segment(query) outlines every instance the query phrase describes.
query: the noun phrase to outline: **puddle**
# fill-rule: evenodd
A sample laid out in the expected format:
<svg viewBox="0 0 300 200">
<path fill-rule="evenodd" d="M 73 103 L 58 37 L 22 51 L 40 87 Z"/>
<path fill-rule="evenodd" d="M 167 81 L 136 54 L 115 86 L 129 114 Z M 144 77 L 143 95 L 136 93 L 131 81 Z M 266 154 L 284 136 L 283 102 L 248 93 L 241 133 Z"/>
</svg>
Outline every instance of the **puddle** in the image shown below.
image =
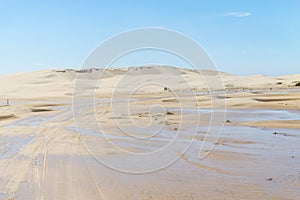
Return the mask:
<svg viewBox="0 0 300 200">
<path fill-rule="evenodd" d="M 72 115 L 68 113 L 70 113 L 70 108 L 66 106 L 58 106 L 54 109 L 60 111 L 62 111 L 58 113 L 47 113 L 29 117 L 17 120 L 14 121 L 14 122 L 1 126 L 4 127 L 14 127 L 25 126 L 36 127 L 41 126 L 45 126 L 47 122 L 54 122 L 57 117 L 62 115 L 62 112 L 63 111 L 65 111 L 67 114 L 69 119 L 70 117 L 71 119 Z"/>
<path fill-rule="evenodd" d="M 4 193 L 1 193 L 0 191 L 0 200 L 10 199 L 8 194 Z"/>
<path fill-rule="evenodd" d="M 158 137 L 140 138 L 141 139 L 128 136 L 124 136 L 112 135 L 108 134 L 104 135 L 104 134 L 90 129 L 79 127 L 77 129 L 82 136 L 93 136 L 103 138 L 112 139 L 116 139 L 132 141 L 155 141 L 164 141 L 168 142 L 173 139 L 173 135 L 174 137 L 176 133 L 175 131 L 162 130 L 159 134 L 158 136 L 162 136 L 163 137 Z M 72 131 L 76 131 L 76 128 L 74 127 L 69 126 L 64 128 L 67 130 Z M 179 140 L 177 139 L 175 140 L 181 142 L 179 141 L 186 142 L 190 140 Z M 185 133 L 188 134 L 188 132 L 184 131 L 181 134 Z"/>
<path fill-rule="evenodd" d="M 184 108 L 180 109 L 169 109 L 170 111 L 181 112 L 185 114 L 193 113 L 204 114 L 218 113 L 222 113 L 226 112 L 226 119 L 228 119 L 231 121 L 258 121 L 277 120 L 300 120 L 300 113 L 299 111 L 291 110 L 287 110 L 265 109 L 228 109 L 224 110 L 220 109 L 216 109 L 198 108 L 200 109 L 194 108 Z"/>
<path fill-rule="evenodd" d="M 255 90 L 251 91 L 251 93 L 258 94 L 276 94 L 274 95 L 279 94 L 284 94 L 282 95 L 287 94 L 298 92 L 300 91 L 297 89 L 284 89 L 281 91 L 282 90 L 270 91 L 265 91 Z"/>
<path fill-rule="evenodd" d="M 221 141 L 225 141 L 223 147 L 229 150 L 241 152 L 241 153 L 252 154 L 252 150 L 257 154 L 263 153 L 267 150 L 277 151 L 278 154 L 290 147 L 295 149 L 298 148 L 300 141 L 300 133 L 298 129 L 271 128 L 267 129 L 257 127 L 237 126 L 227 126 L 225 123 L 221 135 Z M 82 128 L 78 128 L 79 132 L 84 136 L 93 136 L 103 138 L 112 139 L 113 142 L 119 146 L 137 148 L 147 150 L 159 146 L 165 145 L 173 140 L 177 132 L 173 130 L 163 130 L 156 136 L 143 139 L 138 139 L 127 136 L 109 135 L 110 134 L 104 135 L 101 133 L 90 129 Z M 276 120 L 284 120 L 282 119 L 295 120 L 300 119 L 300 115 L 298 111 L 294 111 L 266 109 L 265 110 L 257 109 L 228 109 L 226 119 L 233 121 L 245 121 Z M 224 112 L 224 110 L 202 109 L 193 109 L 195 108 L 188 109 L 169 109 L 172 111 L 181 111 L 185 114 L 192 113 L 209 114 L 213 112 Z M 209 130 L 208 137 L 215 137 L 219 136 L 213 130 L 219 130 L 217 127 L 208 127 L 204 125 L 198 126 L 198 132 L 202 133 L 196 137 L 204 137 Z M 190 142 L 195 133 L 187 130 L 188 131 L 182 131 L 180 137 L 175 141 L 182 142 Z M 75 127 L 67 127 L 65 128 L 71 131 L 75 131 Z M 203 143 L 199 140 L 196 140 L 196 142 Z M 281 134 L 272 134 L 276 132 Z M 134 126 L 131 130 L 134 131 Z M 146 133 L 147 129 L 144 130 Z"/>
<path fill-rule="evenodd" d="M 49 121 L 50 116 L 46 116 L 40 115 L 38 116 L 34 116 L 18 120 L 15 121 L 15 122 L 2 126 L 3 127 L 11 127 L 28 126 L 40 126 L 44 123 L 48 121 Z"/>
<path fill-rule="evenodd" d="M 1 137 L 0 138 L 0 159 L 5 158 L 12 157 L 18 153 L 23 146 L 24 146 L 33 140 L 34 137 L 32 136 L 15 137 L 13 136 L 3 136 Z"/>
</svg>

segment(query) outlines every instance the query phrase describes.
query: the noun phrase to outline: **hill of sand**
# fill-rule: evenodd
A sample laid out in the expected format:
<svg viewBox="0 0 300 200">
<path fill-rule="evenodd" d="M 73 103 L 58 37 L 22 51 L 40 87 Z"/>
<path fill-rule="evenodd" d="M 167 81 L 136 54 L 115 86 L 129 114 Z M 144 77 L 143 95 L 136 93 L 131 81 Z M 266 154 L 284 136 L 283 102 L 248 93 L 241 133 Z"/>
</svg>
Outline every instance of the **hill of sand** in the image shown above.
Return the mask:
<svg viewBox="0 0 300 200">
<path fill-rule="evenodd" d="M 48 70 L 37 71 L 8 75 L 4 75 L 0 76 L 0 99 L 28 99 L 44 97 L 68 97 L 72 96 L 75 80 L 77 76 L 92 80 L 99 80 L 102 84 L 96 88 L 101 92 L 108 92 L 112 90 L 121 79 L 126 79 L 126 86 L 130 85 L 134 85 L 141 80 L 154 83 L 158 80 L 163 80 L 172 91 L 187 91 L 191 90 L 198 91 L 206 91 L 209 87 L 206 79 L 210 79 L 210 77 L 217 77 L 222 84 L 216 87 L 211 86 L 210 89 L 215 90 L 225 90 L 229 91 L 238 90 L 251 90 L 294 89 L 300 88 L 295 86 L 300 80 L 300 74 L 275 77 L 259 75 L 249 76 L 236 76 L 222 72 L 211 71 L 207 70 L 198 71 L 189 69 L 184 69 L 172 67 L 160 66 L 149 66 L 147 67 L 135 67 L 116 69 L 86 69 L 80 70 L 70 69 Z M 158 92 L 163 91 L 161 87 L 150 86 L 149 90 L 153 92 Z M 125 85 L 121 85 L 124 89 L 126 89 Z M 95 87 L 90 88 L 95 89 Z"/>
</svg>

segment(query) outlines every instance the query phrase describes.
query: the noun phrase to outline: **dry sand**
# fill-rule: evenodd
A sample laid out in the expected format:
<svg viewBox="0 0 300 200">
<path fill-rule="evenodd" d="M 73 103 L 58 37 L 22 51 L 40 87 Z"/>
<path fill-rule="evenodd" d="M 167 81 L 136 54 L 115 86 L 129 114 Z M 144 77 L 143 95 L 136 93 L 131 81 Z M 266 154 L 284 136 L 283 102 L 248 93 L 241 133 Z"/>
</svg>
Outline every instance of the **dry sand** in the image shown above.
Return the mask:
<svg viewBox="0 0 300 200">
<path fill-rule="evenodd" d="M 300 130 L 300 87 L 294 86 L 300 79 L 300 75 L 291 75 L 279 77 L 256 76 L 240 77 L 224 73 L 217 74 L 224 85 L 211 84 L 209 93 L 205 80 L 213 80 L 217 73 L 210 71 L 201 71 L 201 76 L 197 71 L 168 67 L 153 67 L 155 66 L 103 71 L 96 69 L 78 71 L 72 70 L 48 70 L 0 76 L 0 199 L 298 199 L 300 195 Z M 180 156 L 176 162 L 160 170 L 151 173 L 137 174 L 124 173 L 110 168 L 102 164 L 97 158 L 107 159 L 126 169 L 134 169 L 138 166 L 147 169 L 156 163 L 130 162 L 132 158 L 108 145 L 99 133 L 103 133 L 116 145 L 128 152 L 140 154 L 160 148 L 173 138 L 177 131 L 183 131 L 182 140 L 194 141 L 190 147 L 183 155 L 174 149 L 170 154 Z M 224 131 L 219 139 L 216 134 L 207 134 L 207 127 L 220 125 L 211 122 L 212 113 L 221 113 L 227 109 L 227 116 L 220 121 Z M 163 127 L 164 134 L 151 136 L 156 140 L 136 141 L 130 142 L 119 126 L 138 136 L 149 137 L 148 132 L 159 127 Z M 80 110 L 79 126 L 74 122 L 72 110 L 72 99 L 76 93 L 75 101 L 83 104 Z M 198 154 L 204 141 L 217 146 L 203 159 L 199 159 Z M 74 90 L 75 79 L 78 74 L 84 89 Z M 93 125 L 92 120 L 97 120 L 102 129 Z M 89 104 L 95 96 L 93 110 Z M 132 90 L 143 83 L 145 84 L 132 93 Z M 83 132 L 76 133 L 76 126 Z M 127 113 L 127 105 L 130 105 L 130 113 Z M 191 128 L 198 124 L 196 132 Z M 10 106 L 5 106 L 8 97 Z M 113 97 L 113 106 L 111 106 L 111 97 Z M 101 75 L 101 80 L 96 82 Z M 162 157 L 161 161 L 168 158 Z"/>
</svg>

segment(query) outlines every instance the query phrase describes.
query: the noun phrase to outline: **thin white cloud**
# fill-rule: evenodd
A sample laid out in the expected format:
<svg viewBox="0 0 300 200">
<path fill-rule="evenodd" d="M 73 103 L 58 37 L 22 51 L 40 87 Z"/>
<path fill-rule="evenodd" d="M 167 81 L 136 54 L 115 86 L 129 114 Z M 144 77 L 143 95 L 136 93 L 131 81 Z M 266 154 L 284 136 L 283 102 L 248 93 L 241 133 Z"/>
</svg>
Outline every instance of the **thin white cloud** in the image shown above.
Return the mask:
<svg viewBox="0 0 300 200">
<path fill-rule="evenodd" d="M 251 16 L 251 13 L 249 12 L 229 12 L 225 13 L 219 16 L 224 17 L 246 17 Z"/>
</svg>

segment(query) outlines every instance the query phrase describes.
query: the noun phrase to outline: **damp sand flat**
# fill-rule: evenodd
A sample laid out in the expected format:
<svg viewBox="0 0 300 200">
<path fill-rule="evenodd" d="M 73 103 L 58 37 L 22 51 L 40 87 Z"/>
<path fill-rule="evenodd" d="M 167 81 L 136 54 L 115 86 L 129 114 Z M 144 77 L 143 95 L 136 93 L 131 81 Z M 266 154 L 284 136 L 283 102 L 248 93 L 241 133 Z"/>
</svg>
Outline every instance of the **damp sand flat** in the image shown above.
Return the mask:
<svg viewBox="0 0 300 200">
<path fill-rule="evenodd" d="M 252 126 L 239 124 L 240 122 L 288 120 L 299 120 L 299 111 L 293 110 L 239 108 L 227 110 L 227 118 L 230 122 L 224 123 L 223 132 L 214 149 L 205 159 L 199 159 L 198 156 L 208 125 L 200 124 L 197 134 L 185 130 L 181 138 L 183 142 L 188 142 L 191 138 L 195 138 L 193 143 L 186 153 L 179 158 L 175 163 L 156 172 L 137 175 L 123 173 L 110 169 L 94 158 L 85 148 L 76 130 L 72 117 L 70 106 L 55 107 L 51 107 L 57 113 L 43 112 L 3 122 L 0 131 L 1 148 L 0 165 L 0 196 L 2 200 L 11 198 L 20 199 L 144 199 L 242 199 L 295 199 L 299 198 L 300 174 L 299 168 L 300 164 L 300 138 L 299 129 L 262 126 Z M 169 141 L 176 132 L 173 128 L 173 124 L 169 124 L 165 130 L 154 138 L 145 142 L 139 142 L 121 134 L 116 130 L 105 136 L 97 128 L 81 131 L 82 136 L 99 142 L 97 146 L 89 147 L 96 149 L 100 154 L 127 166 L 134 165 L 129 159 L 105 146 L 101 146 L 101 140 L 109 139 L 122 148 L 137 153 L 142 153 L 154 150 Z M 193 115 L 200 112 L 204 119 L 212 112 L 219 112 L 221 111 L 204 108 L 200 109 L 192 107 L 182 111 L 184 115 L 189 115 L 193 120 Z M 175 114 L 171 116 L 176 120 L 176 106 L 169 110 L 173 110 Z M 107 118 L 107 127 L 113 127 L 109 118 Z M 133 126 L 131 132 L 136 132 Z M 143 119 L 144 115 L 138 115 Z"/>
</svg>

